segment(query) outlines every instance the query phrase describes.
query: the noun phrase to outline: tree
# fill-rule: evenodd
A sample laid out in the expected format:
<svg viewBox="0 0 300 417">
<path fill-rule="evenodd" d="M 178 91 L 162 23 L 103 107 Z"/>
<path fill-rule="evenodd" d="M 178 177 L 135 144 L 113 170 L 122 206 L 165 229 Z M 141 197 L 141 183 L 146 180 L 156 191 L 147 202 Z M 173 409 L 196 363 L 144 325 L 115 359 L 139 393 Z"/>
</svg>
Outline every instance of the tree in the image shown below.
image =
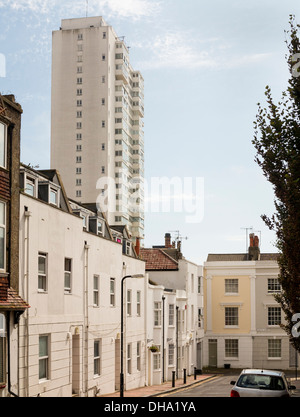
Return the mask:
<svg viewBox="0 0 300 417">
<path fill-rule="evenodd" d="M 266 215 L 261 216 L 267 226 L 276 233 L 276 246 L 279 253 L 279 279 L 282 289 L 281 293 L 275 295 L 275 299 L 280 305 L 285 315 L 286 324 L 282 326 L 290 337 L 291 343 L 300 353 L 300 333 L 293 337 L 295 329 L 299 327 L 295 320 L 300 318 L 300 76 L 298 60 L 300 59 L 300 44 L 298 35 L 299 25 L 295 23 L 295 17 L 290 15 L 290 30 L 286 31 L 288 52 L 286 57 L 290 75 L 287 90 L 282 93 L 281 101 L 277 105 L 273 102 L 270 86 L 266 87 L 265 93 L 267 104 L 265 109 L 258 103 L 258 112 L 254 123 L 255 129 L 254 138 L 252 142 L 257 152 L 254 159 L 260 167 L 268 181 L 273 185 L 275 212 L 270 218 Z"/>
</svg>

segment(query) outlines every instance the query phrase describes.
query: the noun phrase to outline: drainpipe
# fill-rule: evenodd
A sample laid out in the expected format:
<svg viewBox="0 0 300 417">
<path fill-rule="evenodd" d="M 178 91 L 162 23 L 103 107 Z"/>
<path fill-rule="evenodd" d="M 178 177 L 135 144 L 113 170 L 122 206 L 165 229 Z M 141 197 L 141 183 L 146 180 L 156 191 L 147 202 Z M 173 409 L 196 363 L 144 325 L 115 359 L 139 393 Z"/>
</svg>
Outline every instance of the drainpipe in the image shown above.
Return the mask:
<svg viewBox="0 0 300 417">
<path fill-rule="evenodd" d="M 25 285 L 24 292 L 25 295 L 25 287 L 26 289 L 26 301 L 29 305 L 29 248 L 30 244 L 29 233 L 30 229 L 29 228 L 29 218 L 31 217 L 31 213 L 28 209 L 26 206 L 24 214 L 25 218 L 24 229 L 25 234 L 24 241 L 24 287 Z M 26 396 L 29 397 L 29 309 L 27 309 L 26 314 L 26 345 L 26 366 L 25 364 L 26 372 L 26 385 L 25 383 L 26 391 Z"/>
<path fill-rule="evenodd" d="M 147 297 L 149 289 L 148 288 L 148 276 L 149 275 L 145 274 L 144 287 L 144 319 L 145 339 L 145 386 L 149 386 L 149 371 L 148 352 L 147 346 L 148 326 L 147 316 L 148 317 L 147 311 L 148 313 Z"/>
<path fill-rule="evenodd" d="M 162 296 L 163 306 L 163 324 L 162 341 L 162 366 L 163 364 L 162 373 L 162 381 L 164 384 L 165 380 L 165 343 L 165 296 Z"/>
<path fill-rule="evenodd" d="M 178 348 L 179 350 L 178 341 L 178 319 L 179 311 L 178 313 L 179 308 L 180 307 L 176 306 L 176 354 L 177 352 L 176 357 L 176 376 L 178 379 Z"/>
<path fill-rule="evenodd" d="M 84 251 L 85 255 L 84 276 L 84 300 L 83 304 L 84 308 L 84 355 L 83 359 L 84 365 L 84 393 L 87 397 L 88 395 L 88 329 L 89 325 L 88 318 L 88 251 L 90 247 L 85 240 Z"/>
</svg>

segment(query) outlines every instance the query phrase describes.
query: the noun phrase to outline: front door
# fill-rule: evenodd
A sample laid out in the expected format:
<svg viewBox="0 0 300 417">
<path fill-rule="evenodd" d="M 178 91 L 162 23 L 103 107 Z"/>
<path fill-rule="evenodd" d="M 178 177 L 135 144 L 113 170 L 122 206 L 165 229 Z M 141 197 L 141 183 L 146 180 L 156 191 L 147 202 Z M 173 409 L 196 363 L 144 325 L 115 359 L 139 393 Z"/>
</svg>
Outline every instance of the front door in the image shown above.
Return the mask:
<svg viewBox="0 0 300 417">
<path fill-rule="evenodd" d="M 202 343 L 200 342 L 198 343 L 197 344 L 197 365 L 196 365 L 198 370 L 201 370 L 202 368 Z"/>
<path fill-rule="evenodd" d="M 209 339 L 209 366 L 212 367 L 217 367 L 217 339 Z"/>
</svg>

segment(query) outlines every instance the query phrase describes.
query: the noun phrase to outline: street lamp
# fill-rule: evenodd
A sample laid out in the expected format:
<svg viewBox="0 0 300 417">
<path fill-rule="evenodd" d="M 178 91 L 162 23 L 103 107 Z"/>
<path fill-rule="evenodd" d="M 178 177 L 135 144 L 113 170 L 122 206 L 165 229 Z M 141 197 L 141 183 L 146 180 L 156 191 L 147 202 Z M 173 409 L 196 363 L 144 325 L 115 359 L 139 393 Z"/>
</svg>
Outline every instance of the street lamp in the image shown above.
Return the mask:
<svg viewBox="0 0 300 417">
<path fill-rule="evenodd" d="M 121 281 L 121 360 L 120 381 L 120 397 L 124 397 L 124 383 L 123 362 L 123 357 L 124 349 L 123 345 L 124 333 L 124 323 L 123 298 L 123 288 L 125 279 L 130 278 L 144 278 L 144 274 L 136 274 L 134 275 L 128 275 L 123 277 Z"/>
</svg>

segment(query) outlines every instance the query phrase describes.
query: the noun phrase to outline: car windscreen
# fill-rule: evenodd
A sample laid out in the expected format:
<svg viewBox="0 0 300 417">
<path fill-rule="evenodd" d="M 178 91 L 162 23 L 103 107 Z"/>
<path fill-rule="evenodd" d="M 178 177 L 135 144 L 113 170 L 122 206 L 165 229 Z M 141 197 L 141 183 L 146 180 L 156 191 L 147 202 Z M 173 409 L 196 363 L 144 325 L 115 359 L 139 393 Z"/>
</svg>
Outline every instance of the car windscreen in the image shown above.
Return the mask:
<svg viewBox="0 0 300 417">
<path fill-rule="evenodd" d="M 256 389 L 277 390 L 285 390 L 284 382 L 282 378 L 278 376 L 274 376 L 259 374 L 245 374 L 241 375 L 236 385 L 243 388 Z"/>
</svg>

